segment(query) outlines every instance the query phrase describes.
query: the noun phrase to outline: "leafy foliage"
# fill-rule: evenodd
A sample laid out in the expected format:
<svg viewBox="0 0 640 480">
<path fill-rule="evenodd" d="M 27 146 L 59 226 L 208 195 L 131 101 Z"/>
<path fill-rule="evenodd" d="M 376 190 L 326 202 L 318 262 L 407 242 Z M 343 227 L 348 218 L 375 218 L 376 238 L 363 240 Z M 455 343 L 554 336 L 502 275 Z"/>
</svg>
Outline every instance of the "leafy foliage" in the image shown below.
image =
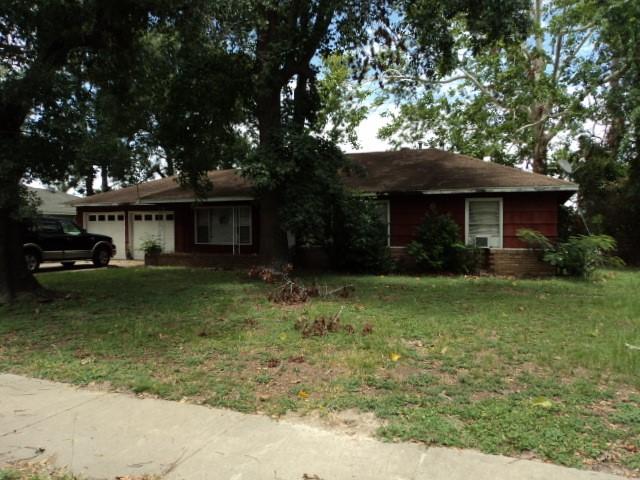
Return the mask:
<svg viewBox="0 0 640 480">
<path fill-rule="evenodd" d="M 382 136 L 398 144 L 422 142 L 434 147 L 449 149 L 482 158 L 490 157 L 492 161 L 513 165 L 526 161 L 536 172 L 545 173 L 552 159 L 549 150 L 555 141 L 555 150 L 563 148 L 567 137 L 583 129 L 583 124 L 589 113 L 585 100 L 601 82 L 600 68 L 589 55 L 588 45 L 594 34 L 593 22 L 597 15 L 594 9 L 583 8 L 583 2 L 575 1 L 524 2 L 532 20 L 528 27 L 527 37 L 518 42 L 498 42 L 480 49 L 473 48 L 474 38 L 462 27 L 452 37 L 452 48 L 460 59 L 453 60 L 451 70 L 433 78 L 415 75 L 409 63 L 387 72 L 386 79 L 409 91 L 404 98 L 399 97 L 400 109 L 380 132 Z"/>
<path fill-rule="evenodd" d="M 146 239 L 142 242 L 140 247 L 142 251 L 144 251 L 145 255 L 153 255 L 158 254 L 162 252 L 162 245 L 157 237 L 151 237 Z"/>
<path fill-rule="evenodd" d="M 543 251 L 543 260 L 556 268 L 561 275 L 575 276 L 587 279 L 593 276 L 597 269 L 608 266 L 619 266 L 624 263 L 617 257 L 611 255 L 616 249 L 616 241 L 608 235 L 579 235 L 569 237 L 567 241 L 554 245 L 541 233 L 527 229 L 520 229 L 518 233 L 518 238 L 530 245 Z"/>
<path fill-rule="evenodd" d="M 333 266 L 338 269 L 357 272 L 380 273 L 387 272 L 393 268 L 393 264 L 387 244 L 387 226 L 381 221 L 379 209 L 375 202 L 366 198 L 347 194 L 342 196 L 332 210 L 331 237 L 326 244 Z"/>
<path fill-rule="evenodd" d="M 425 217 L 417 232 L 417 239 L 408 245 L 408 253 L 415 258 L 416 264 L 420 269 L 431 272 L 473 273 L 480 267 L 480 253 L 476 248 L 465 246 L 461 241 L 461 236 L 459 226 L 449 214 L 441 214 L 432 209 Z"/>
</svg>

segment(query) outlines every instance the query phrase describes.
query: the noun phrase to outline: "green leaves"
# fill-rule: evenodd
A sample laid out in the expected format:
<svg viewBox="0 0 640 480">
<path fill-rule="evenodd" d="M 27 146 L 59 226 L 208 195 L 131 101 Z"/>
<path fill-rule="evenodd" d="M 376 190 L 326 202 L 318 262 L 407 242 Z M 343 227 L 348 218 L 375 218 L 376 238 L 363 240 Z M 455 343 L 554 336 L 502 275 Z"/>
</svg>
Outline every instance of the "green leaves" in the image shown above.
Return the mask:
<svg viewBox="0 0 640 480">
<path fill-rule="evenodd" d="M 569 237 L 567 241 L 553 244 L 543 235 L 539 232 L 527 229 L 520 229 L 518 233 L 518 238 L 533 248 L 540 249 L 542 253 L 542 259 L 557 269 L 558 273 L 565 275 L 582 277 L 586 279 L 591 278 L 598 268 L 625 265 L 622 260 L 612 255 L 617 246 L 616 240 L 607 235 L 577 235 Z"/>
</svg>

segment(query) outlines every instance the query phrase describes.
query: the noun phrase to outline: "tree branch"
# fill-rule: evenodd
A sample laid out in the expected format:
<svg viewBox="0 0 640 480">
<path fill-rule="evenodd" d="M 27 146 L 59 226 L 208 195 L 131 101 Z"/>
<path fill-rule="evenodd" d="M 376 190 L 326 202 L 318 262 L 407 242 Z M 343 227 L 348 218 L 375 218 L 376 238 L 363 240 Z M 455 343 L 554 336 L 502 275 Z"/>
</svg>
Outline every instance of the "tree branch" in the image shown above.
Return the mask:
<svg viewBox="0 0 640 480">
<path fill-rule="evenodd" d="M 556 37 L 554 52 L 554 61 L 552 77 L 554 84 L 555 84 L 558 78 L 559 74 L 560 66 L 561 54 L 563 39 L 563 33 L 558 33 Z"/>
<path fill-rule="evenodd" d="M 516 132 L 520 132 L 538 125 L 547 121 L 551 119 L 560 118 L 568 114 L 569 110 L 568 109 L 561 112 L 558 112 L 551 114 L 544 115 L 539 119 L 534 122 L 524 125 L 515 130 Z"/>
<path fill-rule="evenodd" d="M 593 35 L 595 28 L 589 29 L 575 49 L 564 59 L 560 68 L 560 71 L 564 71 L 577 55 L 582 48 L 591 37 Z"/>
</svg>

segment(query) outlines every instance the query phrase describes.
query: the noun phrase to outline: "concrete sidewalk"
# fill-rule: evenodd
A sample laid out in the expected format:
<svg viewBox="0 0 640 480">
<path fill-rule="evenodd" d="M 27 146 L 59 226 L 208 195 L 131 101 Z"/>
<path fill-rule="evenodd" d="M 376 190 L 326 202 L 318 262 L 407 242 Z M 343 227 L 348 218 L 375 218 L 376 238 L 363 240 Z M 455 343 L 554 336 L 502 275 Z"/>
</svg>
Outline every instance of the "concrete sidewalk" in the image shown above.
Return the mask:
<svg viewBox="0 0 640 480">
<path fill-rule="evenodd" d="M 598 473 L 574 470 L 537 462 L 445 448 L 431 448 L 409 443 L 383 443 L 365 436 L 352 436 L 306 425 L 274 421 L 266 417 L 153 399 L 139 399 L 128 395 L 89 391 L 66 385 L 0 373 L 0 466 L 15 460 L 52 458 L 56 465 L 69 467 L 72 472 L 88 477 L 112 479 L 118 475 L 158 474 L 170 479 L 299 480 L 306 478 L 329 480 L 355 479 L 380 480 L 418 479 L 441 480 L 473 479 L 478 480 L 561 480 L 614 479 L 619 477 Z"/>
</svg>

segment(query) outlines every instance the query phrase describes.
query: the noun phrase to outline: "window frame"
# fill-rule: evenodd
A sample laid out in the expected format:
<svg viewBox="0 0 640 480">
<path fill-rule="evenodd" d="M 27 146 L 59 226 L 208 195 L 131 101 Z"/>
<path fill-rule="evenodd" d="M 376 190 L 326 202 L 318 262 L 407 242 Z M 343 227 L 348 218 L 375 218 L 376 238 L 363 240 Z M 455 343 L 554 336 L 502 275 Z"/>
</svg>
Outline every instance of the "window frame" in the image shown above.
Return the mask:
<svg viewBox="0 0 640 480">
<path fill-rule="evenodd" d="M 198 207 L 194 208 L 194 245 L 200 245 L 227 246 L 253 246 L 253 209 L 251 205 L 217 205 L 215 206 Z M 232 210 L 232 235 L 234 239 L 238 235 L 238 241 L 224 242 L 219 242 L 215 243 L 211 242 L 202 242 L 198 241 L 198 213 L 202 211 L 208 211 L 208 224 L 209 238 L 211 238 L 211 210 L 229 209 L 230 207 Z M 239 242 L 239 235 L 236 231 L 239 225 L 236 224 L 236 219 L 239 218 L 237 212 L 238 208 L 247 208 L 249 211 L 249 242 Z"/>
<path fill-rule="evenodd" d="M 470 197 L 465 199 L 465 245 L 476 245 L 471 243 L 469 232 L 470 203 L 493 202 L 499 202 L 499 239 L 497 247 L 487 247 L 490 248 L 496 248 L 503 249 L 504 233 L 504 227 L 503 206 L 504 204 L 503 197 Z"/>
</svg>

